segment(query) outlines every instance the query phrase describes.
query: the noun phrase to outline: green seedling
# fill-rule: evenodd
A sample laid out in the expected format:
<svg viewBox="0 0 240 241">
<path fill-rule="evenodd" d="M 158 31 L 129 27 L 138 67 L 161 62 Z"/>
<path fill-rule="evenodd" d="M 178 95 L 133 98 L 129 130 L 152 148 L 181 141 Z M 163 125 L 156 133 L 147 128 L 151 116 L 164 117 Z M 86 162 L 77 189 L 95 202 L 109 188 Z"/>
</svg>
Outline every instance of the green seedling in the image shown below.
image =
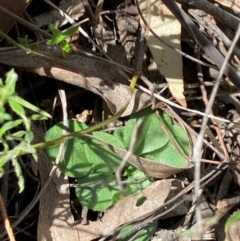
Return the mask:
<svg viewBox="0 0 240 241">
<path fill-rule="evenodd" d="M 181 155 L 171 142 L 168 136 L 161 127 L 161 123 L 155 112 L 151 108 L 147 108 L 133 115 L 124 127 L 119 127 L 114 131 L 113 135 L 99 131 L 95 131 L 88 135 L 77 136 L 65 143 L 65 149 L 59 164 L 59 169 L 67 176 L 77 179 L 79 184 L 84 185 L 76 189 L 76 194 L 79 200 L 84 207 L 98 211 L 104 211 L 110 206 L 120 199 L 119 188 L 115 176 L 115 171 L 120 164 L 129 147 L 133 129 L 138 118 L 143 118 L 143 122 L 138 131 L 138 137 L 133 150 L 133 154 L 145 158 L 171 166 L 178 168 L 182 166 L 186 163 L 185 157 Z M 138 183 L 124 185 L 124 194 L 127 196 L 140 191 L 148 186 L 154 180 L 151 178 L 147 178 L 142 170 L 139 170 L 134 166 L 127 164 L 122 176 L 123 181 L 141 179 Z M 173 124 L 171 119 L 167 114 L 162 112 L 162 119 L 172 135 L 184 153 L 188 154 L 190 150 L 188 136 L 184 129 L 179 126 Z M 45 141 L 50 141 L 58 138 L 62 136 L 63 123 L 59 123 L 51 128 L 45 135 Z M 78 132 L 87 129 L 87 125 L 80 123 L 76 121 L 70 120 L 66 129 L 70 133 Z M 47 152 L 53 163 L 58 153 L 59 145 L 48 147 Z M 112 149 L 117 148 L 122 151 L 122 155 L 116 154 Z M 107 184 L 116 183 L 114 186 Z M 112 146 L 109 148 L 105 147 L 108 145 Z M 100 142 L 107 143 L 104 145 Z"/>
<path fill-rule="evenodd" d="M 47 44 L 51 45 L 58 44 L 59 44 L 60 47 L 62 51 L 63 57 L 65 54 L 66 53 L 70 53 L 72 49 L 69 43 L 68 44 L 68 39 L 78 30 L 78 26 L 75 26 L 71 27 L 65 31 L 62 31 L 57 28 L 58 27 L 50 23 L 50 29 L 53 35 L 53 38 L 47 41 Z"/>
<path fill-rule="evenodd" d="M 33 40 L 28 38 L 28 35 L 23 36 L 25 37 L 18 37 L 17 39 L 20 44 L 24 46 L 33 50 L 37 50 L 36 51 L 38 50 L 38 45 L 37 43 L 33 43 Z"/>
<path fill-rule="evenodd" d="M 10 160 L 12 163 L 18 180 L 20 192 L 24 189 L 24 181 L 21 170 L 17 158 L 21 152 L 30 153 L 37 159 L 36 150 L 32 147 L 31 142 L 33 139 L 33 134 L 30 127 L 31 120 L 43 120 L 51 117 L 49 114 L 41 110 L 35 106 L 29 103 L 20 97 L 15 91 L 16 83 L 17 79 L 17 75 L 12 69 L 7 75 L 6 81 L 0 80 L 0 142 L 1 146 L 0 159 L 0 177 L 4 174 L 3 169 L 4 164 Z M 25 108 L 26 108 L 34 112 L 31 116 L 26 116 Z M 11 115 L 7 112 L 5 106 L 8 104 L 12 111 Z M 17 143 L 15 147 L 11 147 L 9 144 L 10 141 Z M 17 118 L 13 120 L 13 113 L 16 114 Z M 16 126 L 19 130 L 15 131 Z"/>
<path fill-rule="evenodd" d="M 173 123 L 171 118 L 163 111 L 159 110 L 159 117 L 151 108 L 147 108 L 132 115 L 125 126 L 116 128 L 112 135 L 101 131 L 87 131 L 89 128 L 84 124 L 70 119 L 66 127 L 63 126 L 63 123 L 59 123 L 51 128 L 45 135 L 45 141 L 50 144 L 46 150 L 53 164 L 59 151 L 59 143 L 55 142 L 52 146 L 54 140 L 61 140 L 63 127 L 69 134 L 67 135 L 70 139 L 65 138 L 64 150 L 59 165 L 59 169 L 66 175 L 70 177 L 75 178 L 78 185 L 75 190 L 76 195 L 83 207 L 96 211 L 104 212 L 107 208 L 121 200 L 121 193 L 126 197 L 144 189 L 152 183 L 154 179 L 145 175 L 143 171 L 128 163 L 126 164 L 121 176 L 121 181 L 124 183 L 121 191 L 115 176 L 115 172 L 125 155 L 130 145 L 132 133 L 138 119 L 142 118 L 143 122 L 139 128 L 135 144 L 133 150 L 133 154 L 143 158 L 147 157 L 156 162 L 161 162 L 172 167 L 178 168 L 182 166 L 186 163 L 185 157 L 181 155 L 170 140 L 169 136 L 170 134 L 184 154 L 188 155 L 190 151 L 188 136 L 184 129 Z M 146 230 L 145 236 L 143 233 L 136 237 L 136 240 L 149 240 L 155 230 L 156 225 L 151 224 Z M 136 200 L 139 207 L 145 202 L 144 196 L 141 200 Z M 162 128 L 162 122 L 164 122 L 164 127 L 168 128 L 168 134 Z M 116 148 L 122 152 L 115 153 Z M 79 133 L 84 134 L 84 132 L 89 134 L 79 135 Z M 123 239 L 128 241 L 128 237 Z"/>
</svg>

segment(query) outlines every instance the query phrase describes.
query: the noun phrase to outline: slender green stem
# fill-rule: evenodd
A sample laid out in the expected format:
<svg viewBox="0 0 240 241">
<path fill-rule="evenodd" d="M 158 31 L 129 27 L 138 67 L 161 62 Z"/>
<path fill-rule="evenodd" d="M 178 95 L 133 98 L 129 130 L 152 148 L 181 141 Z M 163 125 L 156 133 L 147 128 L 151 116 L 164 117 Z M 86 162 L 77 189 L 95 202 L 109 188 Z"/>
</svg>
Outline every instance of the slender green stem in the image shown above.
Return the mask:
<svg viewBox="0 0 240 241">
<path fill-rule="evenodd" d="M 92 132 L 102 128 L 103 126 L 107 125 L 112 122 L 119 118 L 124 112 L 126 109 L 130 101 L 130 99 L 129 99 L 116 114 L 100 123 L 97 124 L 85 129 L 78 132 L 72 132 L 66 135 L 60 137 L 56 139 L 46 142 L 39 143 L 32 146 L 33 148 L 37 150 L 44 149 L 50 146 L 62 143 L 64 141 L 69 140 L 82 135 L 91 133 Z"/>
<path fill-rule="evenodd" d="M 15 46 L 27 53 L 30 54 L 30 53 L 36 55 L 46 58 L 50 59 L 54 59 L 55 57 L 39 52 L 27 47 L 26 47 L 23 45 L 14 40 L 2 31 L 0 29 L 0 36 L 7 40 L 8 41 Z"/>
</svg>

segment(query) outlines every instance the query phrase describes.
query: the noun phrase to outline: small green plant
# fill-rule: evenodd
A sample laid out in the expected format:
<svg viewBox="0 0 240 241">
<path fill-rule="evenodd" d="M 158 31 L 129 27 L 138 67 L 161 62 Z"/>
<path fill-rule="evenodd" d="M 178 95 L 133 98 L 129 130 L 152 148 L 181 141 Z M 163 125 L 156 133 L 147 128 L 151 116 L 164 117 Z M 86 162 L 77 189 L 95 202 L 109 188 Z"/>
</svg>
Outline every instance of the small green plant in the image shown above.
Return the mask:
<svg viewBox="0 0 240 241">
<path fill-rule="evenodd" d="M 68 30 L 64 31 L 59 30 L 56 25 L 50 24 L 50 29 L 53 35 L 53 38 L 47 41 L 47 44 L 51 45 L 58 44 L 59 44 L 62 51 L 63 57 L 65 54 L 66 53 L 70 53 L 72 49 L 71 48 L 70 44 L 67 42 L 69 38 L 70 37 L 76 32 L 79 26 L 74 26 L 69 28 Z"/>
<path fill-rule="evenodd" d="M 59 169 L 67 176 L 77 179 L 80 187 L 76 189 L 76 194 L 79 200 L 84 207 L 97 211 L 105 211 L 108 207 L 120 200 L 119 188 L 115 176 L 115 172 L 123 157 L 118 155 L 113 151 L 100 143 L 102 141 L 122 150 L 127 150 L 129 146 L 133 130 L 138 118 L 143 118 L 143 122 L 138 131 L 138 137 L 133 150 L 133 154 L 169 165 L 173 167 L 180 167 L 186 163 L 186 159 L 182 156 L 174 146 L 165 132 L 160 126 L 160 121 L 155 112 L 151 108 L 147 108 L 133 115 L 124 127 L 119 127 L 114 131 L 113 135 L 100 131 L 95 131 L 88 135 L 78 136 L 66 142 L 64 152 L 59 164 Z M 153 178 L 147 178 L 143 172 L 127 163 L 121 179 L 125 181 L 132 180 L 141 179 L 141 181 L 124 185 L 124 192 L 125 196 L 135 193 L 147 187 L 153 180 Z M 171 118 L 163 112 L 161 112 L 162 118 L 177 142 L 186 155 L 189 153 L 189 139 L 184 129 L 179 126 L 173 124 Z M 45 136 L 45 141 L 50 141 L 58 138 L 62 136 L 63 123 L 59 123 L 50 129 Z M 84 124 L 70 119 L 67 129 L 69 133 L 76 133 L 88 127 Z M 59 145 L 48 147 L 47 151 L 51 160 L 54 161 L 58 153 Z M 109 183 L 114 183 L 117 185 L 109 185 Z"/>
<path fill-rule="evenodd" d="M 75 190 L 76 195 L 83 207 L 97 211 L 103 212 L 109 207 L 120 200 L 120 189 L 115 176 L 115 172 L 125 155 L 119 156 L 113 151 L 113 147 L 126 151 L 129 147 L 134 127 L 139 118 L 143 119 L 142 125 L 138 129 L 137 139 L 134 146 L 133 153 L 141 157 L 146 157 L 157 162 L 161 162 L 170 166 L 178 168 L 186 163 L 185 157 L 180 154 L 173 144 L 168 135 L 170 134 L 175 140 L 181 149 L 187 156 L 190 151 L 189 139 L 184 129 L 177 125 L 173 124 L 172 119 L 163 111 L 159 110 L 159 117 L 151 108 L 147 108 L 132 115 L 125 126 L 116 128 L 112 135 L 101 131 L 94 131 L 89 135 L 79 135 L 83 130 L 87 130 L 87 125 L 73 120 L 68 121 L 67 127 L 64 127 L 62 122 L 55 125 L 45 134 L 45 139 L 46 143 L 50 143 L 61 138 L 63 127 L 68 132 L 69 137 L 76 136 L 70 139 L 65 142 L 63 154 L 58 167 L 65 175 L 76 179 L 79 186 Z M 143 171 L 127 163 L 123 172 L 121 178 L 124 183 L 122 191 L 125 197 L 138 192 L 144 189 L 154 181 L 152 177 L 147 177 Z M 146 233 L 142 233 L 136 240 L 140 241 L 149 240 L 156 228 L 156 221 L 146 226 Z M 60 143 L 47 147 L 47 152 L 53 164 L 58 153 Z M 144 196 L 142 200 L 137 200 L 137 205 L 141 206 L 144 201 Z M 162 121 L 168 129 L 168 134 L 162 128 Z M 128 237 L 120 239 L 128 241 Z M 132 226 L 128 226 L 125 230 L 130 228 Z M 110 148 L 105 146 L 110 144 Z M 133 232 L 130 236 L 135 235 Z"/>
<path fill-rule="evenodd" d="M 26 47 L 34 50 L 38 50 L 38 45 L 37 43 L 33 43 L 33 40 L 28 38 L 28 35 L 23 36 L 25 37 L 18 37 L 17 39 L 20 44 Z"/>
<path fill-rule="evenodd" d="M 17 157 L 22 153 L 29 153 L 33 154 L 34 158 L 37 159 L 36 150 L 32 147 L 30 143 L 33 138 L 33 134 L 30 127 L 31 120 L 43 120 L 51 117 L 49 114 L 43 111 L 21 98 L 15 91 L 17 78 L 17 74 L 12 69 L 7 75 L 5 82 L 0 78 L 0 142 L 1 146 L 0 157 L 0 177 L 4 174 L 3 167 L 7 161 L 11 160 L 16 174 L 18 178 L 20 193 L 24 187 L 24 180 L 22 176 L 21 169 L 18 163 Z M 24 108 L 27 108 L 35 113 L 27 117 L 26 113 Z M 11 110 L 11 114 L 6 111 L 7 104 Z M 8 144 L 11 142 L 16 144 L 13 148 Z M 14 115 L 18 116 L 18 118 L 14 120 Z"/>
</svg>

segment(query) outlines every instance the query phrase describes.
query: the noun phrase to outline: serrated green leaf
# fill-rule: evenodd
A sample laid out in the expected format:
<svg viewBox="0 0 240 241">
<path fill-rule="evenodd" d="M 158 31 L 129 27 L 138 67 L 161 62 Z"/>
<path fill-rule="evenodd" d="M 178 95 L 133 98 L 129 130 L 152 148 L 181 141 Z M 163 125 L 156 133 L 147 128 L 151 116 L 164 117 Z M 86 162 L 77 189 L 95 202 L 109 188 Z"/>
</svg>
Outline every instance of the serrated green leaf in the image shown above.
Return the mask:
<svg viewBox="0 0 240 241">
<path fill-rule="evenodd" d="M 119 192 L 119 187 L 117 186 L 108 186 L 109 183 L 114 182 L 116 181 L 114 175 L 102 175 L 98 173 L 92 172 L 90 174 L 78 179 L 78 183 L 80 184 L 99 185 L 106 186 L 104 187 L 98 187 L 80 188 L 76 188 L 75 192 L 77 197 L 82 205 L 87 208 L 96 211 L 104 212 L 107 208 L 113 204 L 113 197 L 115 193 Z"/>
<path fill-rule="evenodd" d="M 18 151 L 26 153 L 32 154 L 36 153 L 36 149 L 35 149 L 31 146 L 32 145 L 23 141 L 17 146 L 17 150 L 15 151 Z M 14 154 L 17 156 L 18 156 L 18 153 Z"/>
<path fill-rule="evenodd" d="M 21 193 L 24 189 L 25 184 L 21 169 L 21 168 L 16 159 L 14 158 L 13 157 L 12 162 L 14 169 L 15 172 L 18 180 L 19 189 L 19 193 Z"/>
<path fill-rule="evenodd" d="M 92 164 L 88 162 L 84 149 L 85 137 L 77 137 L 65 142 L 64 148 L 64 152 L 58 166 L 61 172 L 70 177 L 81 177 L 87 174 L 92 168 Z M 76 132 L 88 127 L 84 124 L 77 121 L 69 120 L 68 123 L 68 127 L 66 129 L 63 125 L 62 122 L 54 126 L 46 133 L 44 137 L 45 141 L 49 141 L 58 138 L 62 136 L 62 129 L 64 128 L 69 132 Z M 55 145 L 47 148 L 47 153 L 50 158 L 50 160 L 54 163 L 58 153 L 59 149 L 59 145 Z"/>
<path fill-rule="evenodd" d="M 7 131 L 20 125 L 21 123 L 22 125 L 23 120 L 21 119 L 13 121 L 9 121 L 3 124 L 3 125 L 0 129 L 0 137 L 2 137 Z"/>
<path fill-rule="evenodd" d="M 22 130 L 20 131 L 18 131 L 10 135 L 14 138 L 22 138 L 26 133 L 26 131 Z"/>
<path fill-rule="evenodd" d="M 123 136 L 125 144 L 129 146 L 131 139 L 133 130 L 136 124 L 138 118 L 143 118 L 143 121 L 137 132 L 137 139 L 134 145 L 133 153 L 137 155 L 142 155 L 149 152 L 153 151 L 162 147 L 170 140 L 164 131 L 158 118 L 155 112 L 150 108 L 146 108 L 136 113 L 130 118 L 125 127 Z M 169 117 L 168 125 L 171 126 L 171 120 Z"/>
<path fill-rule="evenodd" d="M 28 39 L 28 35 L 23 36 L 25 37 L 17 37 L 17 41 L 24 46 L 28 47 L 30 45 L 28 44 L 34 41 L 32 39 Z"/>
</svg>

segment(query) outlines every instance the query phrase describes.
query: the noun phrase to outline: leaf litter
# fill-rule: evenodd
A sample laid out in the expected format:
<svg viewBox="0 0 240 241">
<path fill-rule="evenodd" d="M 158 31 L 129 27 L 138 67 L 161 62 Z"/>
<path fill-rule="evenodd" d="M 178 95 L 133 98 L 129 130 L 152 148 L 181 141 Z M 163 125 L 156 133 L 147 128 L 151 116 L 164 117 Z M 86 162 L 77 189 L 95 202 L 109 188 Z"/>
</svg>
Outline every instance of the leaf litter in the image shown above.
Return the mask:
<svg viewBox="0 0 240 241">
<path fill-rule="evenodd" d="M 169 138 L 161 128 L 157 128 L 157 120 L 147 119 L 138 130 L 139 136 L 132 151 L 132 157 L 136 165 L 140 170 L 134 172 L 129 165 L 124 171 L 133 174 L 133 178 L 145 177 L 144 173 L 148 175 L 147 179 L 134 184 L 126 185 L 125 192 L 132 195 L 122 199 L 119 193 L 112 192 L 110 188 L 104 187 L 103 193 L 96 191 L 99 196 L 107 196 L 110 201 L 106 206 L 97 207 L 92 204 L 88 208 L 103 211 L 108 206 L 102 217 L 95 221 L 90 221 L 88 225 L 73 225 L 72 218 L 67 228 L 62 224 L 62 229 L 57 230 L 54 237 L 47 231 L 47 227 L 40 229 L 46 219 L 45 214 L 52 217 L 50 226 L 56 229 L 58 224 L 53 219 L 57 213 L 56 220 L 60 220 L 62 210 L 42 208 L 44 201 L 48 196 L 42 199 L 40 207 L 39 230 L 38 240 L 61 240 L 61 233 L 67 229 L 69 238 L 71 232 L 75 232 L 73 241 L 79 239 L 75 236 L 77 231 L 81 240 L 89 240 L 106 235 L 111 235 L 123 225 L 138 221 L 144 226 L 144 218 L 149 217 L 149 223 L 153 225 L 147 229 L 147 235 L 138 237 L 136 232 L 132 231 L 125 240 L 135 237 L 134 240 L 149 240 L 154 233 L 157 227 L 161 230 L 170 229 L 175 230 L 175 236 L 180 235 L 179 240 L 190 240 L 196 236 L 194 229 L 194 219 L 187 219 L 190 213 L 189 203 L 194 204 L 194 198 L 188 198 L 188 202 L 181 204 L 180 212 L 174 214 L 173 210 L 169 211 L 171 221 L 165 216 L 161 217 L 167 222 L 165 226 L 151 219 L 160 212 L 165 212 L 163 205 L 169 201 L 168 194 L 175 190 L 173 197 L 180 195 L 181 191 L 194 186 L 191 182 L 193 174 L 191 170 L 174 175 L 177 172 L 171 172 L 165 176 L 153 176 L 164 180 L 154 181 L 148 176 L 159 172 L 154 162 L 153 166 L 148 160 L 155 158 L 163 160 L 166 165 L 171 158 L 171 165 L 182 158 L 175 143 L 169 142 Z M 57 58 L 53 61 L 16 50 L 0 53 L 0 62 L 12 66 L 72 84 L 86 89 L 100 96 L 107 102 L 110 112 L 116 113 L 123 104 L 128 94 L 128 84 L 111 63 L 101 59 L 99 53 L 92 53 L 89 49 L 82 54 L 77 47 L 64 59 Z M 81 148 L 85 139 L 78 138 L 68 141 L 62 163 L 58 168 L 69 177 L 78 177 L 78 184 L 82 185 L 85 181 L 90 185 L 97 185 L 93 180 L 101 180 L 103 185 L 113 183 L 115 188 L 120 191 L 115 181 L 114 171 L 123 157 L 118 157 L 119 153 L 126 155 L 126 151 L 131 141 L 132 131 L 136 122 L 133 117 L 138 115 L 138 111 L 149 105 L 151 101 L 147 94 L 140 90 L 136 90 L 133 99 L 124 116 L 132 115 L 125 126 L 117 128 L 110 142 L 101 143 L 101 149 L 94 149 L 88 147 L 96 145 L 101 137 L 96 134 L 96 139 L 88 140 L 87 149 Z M 225 77 L 221 83 L 219 93 L 224 93 L 227 97 L 220 97 L 215 101 L 213 110 L 214 114 L 236 122 L 234 126 L 230 124 L 218 123 L 222 130 L 223 139 L 228 151 L 229 159 L 233 164 L 229 167 L 232 178 L 225 188 L 225 196 L 220 195 L 227 181 L 217 179 L 203 188 L 203 200 L 208 204 L 205 209 L 210 210 L 212 206 L 216 206 L 219 211 L 211 214 L 213 219 L 222 208 L 222 217 L 231 213 L 239 207 L 239 200 L 235 201 L 233 206 L 225 197 L 237 195 L 239 188 L 239 177 L 238 168 L 234 164 L 239 154 L 238 131 L 239 110 L 238 95 L 235 87 L 237 76 L 225 72 L 229 79 Z M 199 97 L 199 85 L 196 81 L 198 77 L 195 64 L 172 50 L 163 57 L 154 49 L 158 44 L 157 39 L 147 32 L 147 45 L 151 51 L 147 52 L 143 66 L 144 74 L 156 82 L 156 86 L 161 86 L 164 82 L 164 75 L 170 89 L 161 94 L 167 98 L 170 94 L 183 106 L 203 111 L 205 108 Z M 139 23 L 136 12 L 136 7 L 131 1 L 119 3 L 109 7 L 118 10 L 116 16 L 117 20 L 114 24 L 114 17 L 103 17 L 96 36 L 100 39 L 95 40 L 108 52 L 113 51 L 112 58 L 120 57 L 123 52 L 122 60 L 114 60 L 128 67 L 127 73 L 131 73 L 134 60 L 133 49 Z M 201 42 L 201 34 L 198 39 L 180 31 L 180 24 L 173 33 L 172 27 L 167 28 L 170 32 L 160 30 L 160 38 L 170 43 L 167 39 L 173 35 L 178 38 L 177 47 L 192 56 L 194 55 L 194 40 Z M 216 41 L 220 44 L 213 52 L 213 47 L 209 46 L 209 52 L 201 53 L 201 60 L 213 66 L 220 66 L 221 60 L 216 61 L 210 53 L 216 53 L 216 49 L 225 57 L 226 47 L 220 47 L 221 37 L 212 34 L 211 29 L 204 25 L 202 32 L 211 42 Z M 201 234 L 206 238 L 211 236 L 212 240 L 229 240 L 229 235 L 225 238 L 224 229 L 213 228 L 213 224 L 217 222 L 224 227 L 223 219 L 219 218 L 211 223 L 204 215 L 203 223 L 206 233 Z M 188 136 L 183 128 L 175 124 L 169 118 L 164 125 L 173 126 L 173 131 L 167 134 L 177 133 L 176 143 L 186 143 L 181 147 L 185 154 L 189 154 Z M 202 72 L 204 78 L 206 91 L 210 94 L 216 76 L 212 68 L 203 67 Z M 176 112 L 192 127 L 197 131 L 202 121 L 195 114 Z M 232 40 L 230 28 L 212 18 L 209 14 L 199 17 L 208 18 L 214 23 L 214 28 L 219 29 Z M 61 52 L 59 48 L 40 44 L 38 49 L 48 55 L 57 55 Z M 116 159 L 108 166 L 104 166 L 105 160 L 93 160 L 92 156 L 100 156 L 104 151 Z M 208 148 L 204 147 L 202 159 L 207 161 L 222 160 Z M 76 114 L 79 114 L 78 99 L 71 96 L 69 100 L 70 109 L 77 109 Z M 210 164 L 203 164 L 202 169 L 203 178 L 217 166 Z M 167 7 L 162 10 L 156 7 L 157 14 L 167 14 L 174 19 L 174 13 L 168 12 Z M 238 69 L 239 61 L 235 55 L 230 63 L 232 69 Z M 123 47 L 120 54 L 119 47 L 114 54 L 114 46 L 112 41 L 120 41 Z M 222 1 L 224 6 L 233 10 L 233 15 L 237 5 L 237 0 L 230 6 L 226 1 Z M 94 195 L 88 188 L 88 193 L 80 192 L 80 204 L 83 197 Z M 225 209 L 215 201 L 225 201 L 232 209 Z M 80 157 L 90 161 L 79 167 L 80 163 L 74 160 Z M 189 234 L 183 238 L 184 230 L 190 230 L 191 226 L 195 235 Z M 120 30 L 120 35 L 113 38 L 114 34 L 106 34 L 113 30 Z M 168 231 L 162 233 L 157 238 L 167 240 Z M 145 15 L 154 31 L 158 31 L 152 24 L 155 14 L 150 19 Z M 176 224 L 179 217 L 183 217 L 177 230 L 172 223 Z M 70 198 L 67 192 L 62 201 L 68 203 Z M 114 137 L 126 146 L 117 146 Z M 176 64 L 167 58 L 179 58 Z M 164 151 L 159 151 L 166 143 L 170 143 Z M 221 7 L 221 2 L 215 0 L 217 8 Z M 170 68 L 160 68 L 162 61 L 166 61 L 164 66 Z M 70 216 L 70 206 L 64 208 Z M 49 79 L 43 86 L 51 86 Z M 214 137 L 215 131 L 210 123 L 210 127 Z M 194 16 L 196 22 L 200 24 L 198 16 Z M 94 170 L 93 166 L 98 162 L 99 167 Z M 74 19 L 81 20 L 82 13 Z M 173 174 L 174 179 L 164 179 Z M 55 192 L 54 188 L 50 191 L 50 197 Z M 143 188 L 137 195 L 132 193 Z M 123 172 L 122 181 L 127 181 Z M 120 14 L 125 11 L 131 16 Z M 150 45 L 150 38 L 156 44 Z M 80 35 L 81 42 L 87 43 Z M 118 155 L 112 154 L 114 148 Z M 71 160 L 72 152 L 76 156 Z M 23 81 L 23 85 L 27 90 L 27 86 Z M 157 139 L 161 135 L 161 142 Z M 86 57 L 89 53 L 94 55 Z M 162 168 L 163 173 L 168 172 Z M 163 47 L 163 52 L 168 49 Z M 30 98 L 28 93 L 25 98 Z M 111 144 L 107 149 L 106 144 Z M 136 159 L 141 160 L 136 164 Z M 156 59 L 160 56 L 160 62 Z M 171 76 L 176 77 L 172 81 Z M 106 5 L 104 9 L 110 6 Z"/>
</svg>

